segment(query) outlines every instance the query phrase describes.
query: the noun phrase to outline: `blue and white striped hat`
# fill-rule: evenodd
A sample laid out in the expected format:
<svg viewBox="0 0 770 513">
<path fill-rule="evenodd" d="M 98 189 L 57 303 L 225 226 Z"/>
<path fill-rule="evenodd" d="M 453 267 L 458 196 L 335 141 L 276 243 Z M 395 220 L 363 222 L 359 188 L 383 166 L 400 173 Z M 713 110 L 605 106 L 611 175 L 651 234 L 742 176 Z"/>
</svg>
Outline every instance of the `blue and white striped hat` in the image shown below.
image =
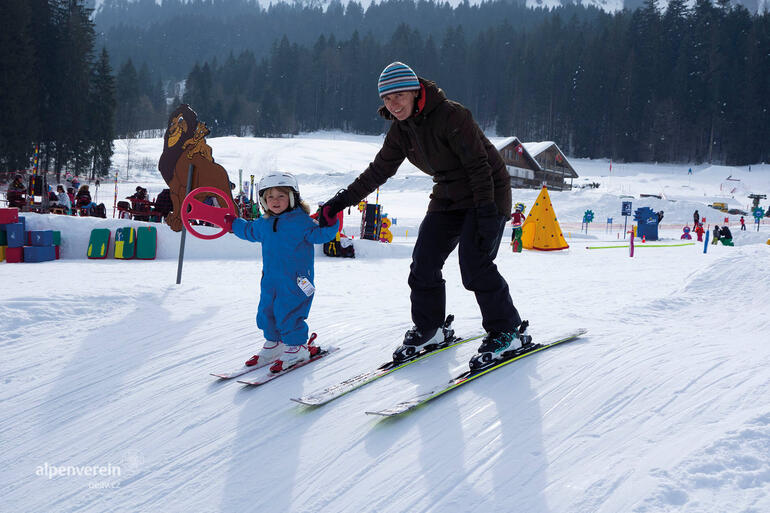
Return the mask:
<svg viewBox="0 0 770 513">
<path fill-rule="evenodd" d="M 420 90 L 420 84 L 417 76 L 410 67 L 400 62 L 396 61 L 388 65 L 382 72 L 378 81 L 378 93 L 381 98 L 386 95 L 397 92 L 415 90 Z"/>
</svg>

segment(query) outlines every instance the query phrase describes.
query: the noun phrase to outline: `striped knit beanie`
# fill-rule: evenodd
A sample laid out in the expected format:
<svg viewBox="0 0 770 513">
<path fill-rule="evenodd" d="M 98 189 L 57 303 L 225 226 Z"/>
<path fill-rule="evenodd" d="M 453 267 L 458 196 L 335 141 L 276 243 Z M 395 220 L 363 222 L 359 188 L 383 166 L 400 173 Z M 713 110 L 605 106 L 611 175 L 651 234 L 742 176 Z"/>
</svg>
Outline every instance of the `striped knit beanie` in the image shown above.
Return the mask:
<svg viewBox="0 0 770 513">
<path fill-rule="evenodd" d="M 400 62 L 396 61 L 388 65 L 382 72 L 378 81 L 378 93 L 381 98 L 386 95 L 397 92 L 415 90 L 420 90 L 420 84 L 417 76 L 410 67 Z"/>
</svg>

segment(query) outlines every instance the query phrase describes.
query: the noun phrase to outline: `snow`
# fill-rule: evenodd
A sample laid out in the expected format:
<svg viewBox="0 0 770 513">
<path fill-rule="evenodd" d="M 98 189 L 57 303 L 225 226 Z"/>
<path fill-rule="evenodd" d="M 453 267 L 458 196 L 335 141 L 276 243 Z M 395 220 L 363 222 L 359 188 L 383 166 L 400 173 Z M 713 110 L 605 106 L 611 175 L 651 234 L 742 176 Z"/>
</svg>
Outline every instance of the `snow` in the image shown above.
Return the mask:
<svg viewBox="0 0 770 513">
<path fill-rule="evenodd" d="M 410 325 L 407 277 L 414 237 L 426 207 L 431 181 L 408 164 L 380 190 L 379 201 L 396 221 L 393 245 L 358 240 L 356 215 L 346 217 L 346 232 L 356 236 L 357 259 L 329 259 L 316 251 L 316 296 L 309 321 L 321 344 L 332 343 L 342 350 L 257 389 L 217 380 L 207 373 L 236 368 L 261 345 L 254 321 L 261 268 L 258 246 L 228 236 L 208 242 L 188 236 L 181 285 L 175 285 L 179 236 L 160 224 L 157 261 L 86 260 L 85 249 L 91 228 L 145 224 L 131 221 L 26 214 L 28 228 L 62 230 L 62 261 L 38 264 L 0 264 L 0 348 L 1 352 L 0 483 L 3 511 L 90 512 L 116 511 L 425 512 L 770 512 L 770 355 L 767 306 L 770 302 L 769 225 L 739 231 L 736 216 L 729 216 L 736 246 L 640 248 L 632 259 L 624 249 L 587 250 L 585 246 L 623 243 L 621 201 L 665 211 L 661 243 L 675 244 L 696 207 L 712 227 L 727 216 L 706 206 L 716 200 L 746 210 L 751 200 L 720 188 L 728 175 L 756 194 L 770 190 L 770 168 L 615 163 L 570 159 L 580 176 L 574 184 L 599 183 L 601 187 L 550 193 L 570 250 L 513 254 L 504 243 L 496 262 L 535 338 L 549 338 L 582 326 L 590 330 L 582 339 L 516 363 L 458 389 L 399 419 L 377 419 L 362 413 L 408 399 L 462 370 L 477 347 L 472 342 L 427 359 L 319 408 L 306 408 L 289 401 L 385 362 Z M 324 133 L 285 139 L 218 138 L 208 141 L 235 183 L 240 169 L 257 177 L 276 169 L 297 173 L 303 195 L 311 205 L 348 184 L 372 159 L 383 138 Z M 163 143 L 160 138 L 134 142 L 127 182 L 125 164 L 120 168 L 119 199 L 143 184 L 154 197 L 164 186 L 154 166 Z M 445 266 L 448 312 L 456 314 L 455 329 L 459 335 L 478 335 L 481 321 L 473 295 L 462 287 L 455 252 Z M 514 190 L 513 198 L 531 207 L 538 191 Z M 103 183 L 98 200 L 112 206 L 114 184 Z M 580 221 L 586 209 L 594 210 L 596 221 L 582 234 Z M 126 163 L 125 145 L 117 143 L 116 163 Z"/>
</svg>

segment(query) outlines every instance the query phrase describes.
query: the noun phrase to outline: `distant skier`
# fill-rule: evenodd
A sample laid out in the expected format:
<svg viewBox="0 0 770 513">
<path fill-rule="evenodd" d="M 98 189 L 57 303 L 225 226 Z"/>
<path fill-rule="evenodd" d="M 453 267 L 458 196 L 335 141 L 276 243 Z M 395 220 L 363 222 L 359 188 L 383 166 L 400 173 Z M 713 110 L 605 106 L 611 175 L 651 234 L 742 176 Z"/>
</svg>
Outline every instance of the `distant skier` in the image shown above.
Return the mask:
<svg viewBox="0 0 770 513">
<path fill-rule="evenodd" d="M 512 233 L 511 234 L 511 245 L 514 252 L 521 252 L 522 248 L 521 243 L 522 231 L 522 227 L 525 220 L 524 211 L 524 205 L 521 203 L 516 203 L 514 211 L 511 216 Z"/>
<path fill-rule="evenodd" d="M 279 372 L 298 363 L 308 360 L 319 350 L 308 343 L 308 327 L 306 322 L 312 302 L 314 290 L 314 244 L 322 244 L 335 238 L 338 225 L 336 219 L 327 219 L 329 226 L 323 228 L 310 218 L 308 205 L 301 199 L 297 182 L 293 175 L 286 173 L 271 173 L 262 178 L 259 183 L 259 201 L 265 212 L 263 216 L 251 222 L 227 213 L 225 220 L 232 232 L 241 239 L 261 243 L 263 266 L 257 315 L 257 325 L 263 332 L 265 339 L 262 350 L 245 363 L 248 367 L 273 362 L 270 368 L 271 372 Z"/>
<path fill-rule="evenodd" d="M 699 225 L 700 221 L 700 217 L 697 208 L 694 212 L 693 217 L 694 223 L 694 227 Z"/>
<path fill-rule="evenodd" d="M 746 230 L 745 220 L 744 216 L 741 216 L 740 219 L 741 230 L 744 231 Z"/>
<path fill-rule="evenodd" d="M 713 237 L 711 243 L 712 245 L 716 245 L 719 241 L 720 237 L 720 227 L 717 225 L 715 225 L 713 233 Z"/>
<path fill-rule="evenodd" d="M 445 284 L 441 270 L 448 256 L 459 246 L 459 262 L 463 285 L 474 293 L 482 315 L 482 324 L 487 333 L 470 365 L 474 369 L 500 359 L 504 351 L 519 347 L 526 327 L 513 304 L 507 284 L 494 264 L 505 224 L 511 211 L 510 177 L 500 154 L 481 131 L 467 108 L 449 99 L 435 83 L 418 77 L 410 67 L 400 62 L 394 62 L 385 67 L 378 80 L 378 92 L 384 103 L 379 109 L 380 115 L 392 122 L 381 148 L 368 168 L 350 184 L 325 203 L 323 212 L 330 218 L 345 207 L 356 204 L 395 174 L 405 158 L 434 179 L 434 185 L 427 213 L 421 224 L 413 252 L 409 278 L 412 320 L 415 325 L 406 332 L 402 345 L 396 348 L 393 357 L 396 362 L 408 359 L 423 349 L 430 349 L 447 344 L 451 330 L 444 326 L 446 302 Z"/>
</svg>

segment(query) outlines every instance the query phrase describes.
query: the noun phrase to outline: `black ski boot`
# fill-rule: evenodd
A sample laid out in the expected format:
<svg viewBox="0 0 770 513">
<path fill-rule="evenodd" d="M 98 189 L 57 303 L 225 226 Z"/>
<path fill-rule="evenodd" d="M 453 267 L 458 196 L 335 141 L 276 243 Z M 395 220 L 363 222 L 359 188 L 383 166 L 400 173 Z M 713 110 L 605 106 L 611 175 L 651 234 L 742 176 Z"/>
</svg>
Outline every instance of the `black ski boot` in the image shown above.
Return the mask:
<svg viewBox="0 0 770 513">
<path fill-rule="evenodd" d="M 511 332 L 490 332 L 484 338 L 478 350 L 478 354 L 474 355 L 469 362 L 470 370 L 474 372 L 486 369 L 513 356 L 521 348 L 531 343 L 532 338 L 526 331 L 528 327 L 528 321 L 523 321 L 518 328 Z"/>
<path fill-rule="evenodd" d="M 393 361 L 397 363 L 405 362 L 427 353 L 446 347 L 455 340 L 454 331 L 451 327 L 454 317 L 451 313 L 446 319 L 444 324 L 440 327 L 432 330 L 427 330 L 421 331 L 415 326 L 406 332 L 403 344 L 396 349 L 393 354 Z"/>
</svg>

